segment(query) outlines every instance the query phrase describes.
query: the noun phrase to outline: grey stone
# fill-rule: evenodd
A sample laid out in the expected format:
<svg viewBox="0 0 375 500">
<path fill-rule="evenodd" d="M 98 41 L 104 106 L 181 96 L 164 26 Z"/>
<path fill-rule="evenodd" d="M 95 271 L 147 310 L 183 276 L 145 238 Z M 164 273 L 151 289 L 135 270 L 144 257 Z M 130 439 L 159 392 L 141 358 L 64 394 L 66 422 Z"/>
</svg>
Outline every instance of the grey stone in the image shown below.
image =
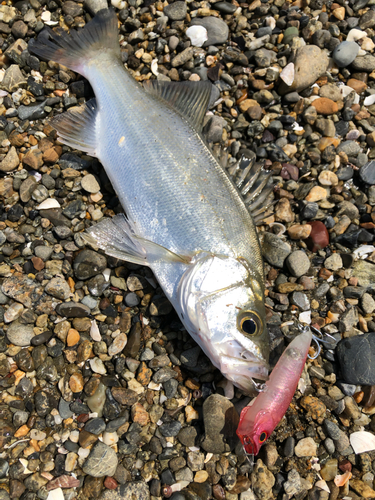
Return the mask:
<svg viewBox="0 0 375 500">
<path fill-rule="evenodd" d="M 66 300 L 70 296 L 71 292 L 70 288 L 68 284 L 64 278 L 56 277 L 51 279 L 48 283 L 45 288 L 46 293 L 52 296 L 61 300 Z"/>
<path fill-rule="evenodd" d="M 375 58 L 373 55 L 367 54 L 364 56 L 357 56 L 353 62 L 352 64 L 352 68 L 357 71 L 372 72 L 375 68 Z"/>
<path fill-rule="evenodd" d="M 117 489 L 113 490 L 105 490 L 98 499 L 101 500 L 150 500 L 150 492 L 147 483 L 140 481 L 135 482 L 128 482 L 125 484 L 121 484 Z"/>
<path fill-rule="evenodd" d="M 265 233 L 263 237 L 262 246 L 262 252 L 265 259 L 269 264 L 273 266 L 278 268 L 282 268 L 285 260 L 291 252 L 291 247 L 279 237 L 272 233 Z"/>
<path fill-rule="evenodd" d="M 27 82 L 20 69 L 17 64 L 12 64 L 6 71 L 2 83 L 2 87 L 11 92 L 15 92 L 17 89 L 26 87 Z"/>
<path fill-rule="evenodd" d="M 352 276 L 357 278 L 359 286 L 367 287 L 375 283 L 375 264 L 364 260 L 359 260 L 354 262 Z"/>
<path fill-rule="evenodd" d="M 75 272 L 76 277 L 81 280 L 85 280 L 94 276 L 102 272 L 107 266 L 107 261 L 105 257 L 98 253 L 91 250 L 85 249 L 78 254 L 74 261 L 73 267 Z"/>
<path fill-rule="evenodd" d="M 338 343 L 336 350 L 338 360 L 340 364 L 342 376 L 346 383 L 357 385 L 375 385 L 375 333 L 371 332 L 358 336 L 345 338 Z"/>
<path fill-rule="evenodd" d="M 90 454 L 84 464 L 82 468 L 83 472 L 93 477 L 113 476 L 116 470 L 118 463 L 118 458 L 116 452 L 111 448 L 103 443 L 98 441 L 91 450 Z"/>
<path fill-rule="evenodd" d="M 228 40 L 229 30 L 228 26 L 222 19 L 211 16 L 208 17 L 200 18 L 194 18 L 191 22 L 191 26 L 196 25 L 202 26 L 207 29 L 207 34 L 208 38 L 203 46 L 207 47 L 210 45 L 219 45 L 224 43 Z"/>
<path fill-rule="evenodd" d="M 336 149 L 337 153 L 343 152 L 349 156 L 354 156 L 358 155 L 361 151 L 361 149 L 360 145 L 356 142 L 355 141 L 347 140 L 348 141 L 343 141 Z"/>
<path fill-rule="evenodd" d="M 14 345 L 22 347 L 26 347 L 30 346 L 31 340 L 34 336 L 33 325 L 31 324 L 24 324 L 17 322 L 19 321 L 14 321 L 9 327 L 6 333 L 9 340 Z"/>
<path fill-rule="evenodd" d="M 309 270 L 310 266 L 310 261 L 306 253 L 300 250 L 298 250 L 293 252 L 288 256 L 286 260 L 286 264 L 292 276 L 296 277 L 300 277 L 304 275 Z"/>
<path fill-rule="evenodd" d="M 354 42 L 350 41 L 344 41 L 339 44 L 332 53 L 332 57 L 338 67 L 342 68 L 347 66 L 353 62 L 357 56 L 360 48 L 358 44 Z"/>
<path fill-rule="evenodd" d="M 370 161 L 364 165 L 360 168 L 359 175 L 362 181 L 370 185 L 374 185 L 375 183 L 375 161 Z"/>
<path fill-rule="evenodd" d="M 185 1 L 175 1 L 165 7 L 163 12 L 167 15 L 170 20 L 175 21 L 181 21 L 185 19 L 187 12 L 187 5 Z"/>
<path fill-rule="evenodd" d="M 212 394 L 203 402 L 203 416 L 205 432 L 205 437 L 202 443 L 202 447 L 205 451 L 213 453 L 222 453 L 231 449 L 235 444 L 234 435 L 235 437 L 235 431 L 239 421 L 238 415 L 232 403 L 226 398 L 218 394 Z"/>
</svg>

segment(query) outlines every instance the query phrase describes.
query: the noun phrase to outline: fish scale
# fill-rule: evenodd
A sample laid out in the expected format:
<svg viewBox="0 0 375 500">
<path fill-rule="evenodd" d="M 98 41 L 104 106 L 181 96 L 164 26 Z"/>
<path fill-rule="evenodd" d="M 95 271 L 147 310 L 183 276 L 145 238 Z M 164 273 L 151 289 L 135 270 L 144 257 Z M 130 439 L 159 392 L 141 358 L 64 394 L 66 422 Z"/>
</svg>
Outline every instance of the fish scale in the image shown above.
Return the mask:
<svg viewBox="0 0 375 500">
<path fill-rule="evenodd" d="M 126 70 L 121 61 L 116 16 L 112 10 L 100 11 L 83 30 L 60 36 L 53 33 L 31 44 L 30 50 L 43 57 L 56 61 L 85 76 L 94 90 L 95 100 L 78 109 L 74 108 L 54 119 L 53 123 L 61 142 L 97 157 L 101 161 L 126 213 L 126 217 L 120 215 L 105 219 L 92 227 L 84 237 L 91 245 L 102 249 L 108 254 L 134 263 L 149 265 L 186 328 L 215 365 L 228 379 L 249 394 L 255 387 L 253 379 L 265 380 L 268 375 L 269 340 L 265 320 L 263 262 L 254 222 L 235 184 L 214 157 L 199 132 L 210 97 L 211 86 L 209 82 L 184 82 L 180 84 L 160 81 L 146 82 L 146 91 Z"/>
</svg>

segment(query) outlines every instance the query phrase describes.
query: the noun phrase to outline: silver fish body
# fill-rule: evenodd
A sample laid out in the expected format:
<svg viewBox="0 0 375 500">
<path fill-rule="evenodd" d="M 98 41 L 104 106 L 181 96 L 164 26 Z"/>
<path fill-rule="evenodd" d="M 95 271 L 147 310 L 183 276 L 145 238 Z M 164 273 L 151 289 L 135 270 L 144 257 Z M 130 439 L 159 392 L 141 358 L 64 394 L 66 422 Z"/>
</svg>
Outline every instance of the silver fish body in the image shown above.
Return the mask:
<svg viewBox="0 0 375 500">
<path fill-rule="evenodd" d="M 266 379 L 268 366 L 268 337 L 265 320 L 263 264 L 255 225 L 236 187 L 216 160 L 200 135 L 183 115 L 161 99 L 143 89 L 125 69 L 115 50 L 97 50 L 97 46 L 89 48 L 85 60 L 76 66 L 60 53 L 53 54 L 45 50 L 46 45 L 37 42 L 32 49 L 38 54 L 50 56 L 81 73 L 89 80 L 95 93 L 97 109 L 93 110 L 92 130 L 83 132 L 82 144 L 88 141 L 95 146 L 95 152 L 86 147 L 88 154 L 95 154 L 103 165 L 125 211 L 127 219 L 118 220 L 115 227 L 100 223 L 91 232 L 97 244 L 110 254 L 121 256 L 121 244 L 117 245 L 115 253 L 109 235 L 123 232 L 144 255 L 144 263 L 150 266 L 164 291 L 190 333 L 225 376 L 245 391 L 251 391 L 253 378 Z M 56 128 L 62 141 L 70 145 L 69 123 L 56 121 Z M 104 27 L 113 14 L 107 13 L 87 25 L 82 32 Z M 128 250 L 126 242 L 123 246 L 123 259 L 127 258 Z M 57 45 L 49 41 L 47 47 L 59 47 L 59 40 L 56 36 Z"/>
</svg>

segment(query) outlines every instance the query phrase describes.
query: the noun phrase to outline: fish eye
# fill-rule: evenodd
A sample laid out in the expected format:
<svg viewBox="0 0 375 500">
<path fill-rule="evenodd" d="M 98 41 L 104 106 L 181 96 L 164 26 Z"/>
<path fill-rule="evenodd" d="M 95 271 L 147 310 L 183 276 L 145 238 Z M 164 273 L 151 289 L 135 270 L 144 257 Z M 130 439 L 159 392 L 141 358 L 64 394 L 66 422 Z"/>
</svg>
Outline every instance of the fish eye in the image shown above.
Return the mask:
<svg viewBox="0 0 375 500">
<path fill-rule="evenodd" d="M 262 443 L 266 441 L 267 437 L 268 437 L 266 432 L 264 431 L 260 434 L 259 438 L 259 442 Z"/>
<path fill-rule="evenodd" d="M 253 336 L 258 334 L 262 331 L 260 318 L 254 313 L 250 312 L 246 312 L 240 315 L 239 322 L 239 329 L 242 333 L 246 335 Z"/>
</svg>

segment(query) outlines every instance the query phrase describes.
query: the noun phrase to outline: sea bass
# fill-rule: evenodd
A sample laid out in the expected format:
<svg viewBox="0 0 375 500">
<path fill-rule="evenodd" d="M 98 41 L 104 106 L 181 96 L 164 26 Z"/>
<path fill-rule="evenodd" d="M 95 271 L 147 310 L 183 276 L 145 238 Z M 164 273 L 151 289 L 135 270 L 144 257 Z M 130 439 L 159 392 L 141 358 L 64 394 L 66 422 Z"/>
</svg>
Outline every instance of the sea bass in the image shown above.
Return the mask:
<svg viewBox="0 0 375 500">
<path fill-rule="evenodd" d="M 265 384 L 265 390 L 259 394 L 251 405 L 244 408 L 241 413 L 237 434 L 243 445 L 246 453 L 253 455 L 257 455 L 261 447 L 272 433 L 285 414 L 291 402 L 296 389 L 305 364 L 312 338 L 312 334 L 309 327 L 305 327 L 300 335 L 299 335 L 287 346 L 270 375 L 269 379 Z"/>
<path fill-rule="evenodd" d="M 149 266 L 188 331 L 217 368 L 233 383 L 246 392 L 252 391 L 253 379 L 266 380 L 268 376 L 269 340 L 265 320 L 263 264 L 255 225 L 244 200 L 235 184 L 214 157 L 201 136 L 201 127 L 211 95 L 212 84 L 208 82 L 189 82 L 175 83 L 153 80 L 143 87 L 131 76 L 122 63 L 118 35 L 118 20 L 113 10 L 102 10 L 80 31 L 71 31 L 70 35 L 46 31 L 30 44 L 30 50 L 43 58 L 57 62 L 87 77 L 97 98 L 54 118 L 53 124 L 60 141 L 99 159 L 105 169 L 126 214 L 102 221 L 90 230 L 89 239 L 108 254 L 130 262 Z M 256 174 L 242 190 L 249 198 Z M 263 199 L 258 197 L 257 206 Z"/>
</svg>

